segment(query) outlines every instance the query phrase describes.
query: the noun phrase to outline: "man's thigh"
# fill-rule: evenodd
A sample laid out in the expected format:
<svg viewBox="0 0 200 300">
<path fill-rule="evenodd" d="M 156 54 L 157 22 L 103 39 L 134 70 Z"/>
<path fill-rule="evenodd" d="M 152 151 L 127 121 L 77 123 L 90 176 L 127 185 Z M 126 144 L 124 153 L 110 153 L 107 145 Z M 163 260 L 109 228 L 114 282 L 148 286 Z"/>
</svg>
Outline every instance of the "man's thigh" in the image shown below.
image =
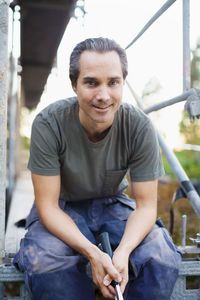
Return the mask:
<svg viewBox="0 0 200 300">
<path fill-rule="evenodd" d="M 117 196 L 110 199 L 107 204 L 105 200 L 105 207 L 103 215 L 101 221 L 102 223 L 101 228 L 101 232 L 108 232 L 110 240 L 113 250 L 118 246 L 120 242 L 124 232 L 127 220 L 132 212 L 133 212 L 136 206 L 134 200 L 127 198 L 126 196 L 120 195 L 121 196 Z"/>
<path fill-rule="evenodd" d="M 158 300 L 162 299 L 165 300 L 169 300 L 176 282 L 181 261 L 181 256 L 168 233 L 158 219 L 157 223 L 147 237 L 143 241 L 132 253 L 130 257 L 130 266 L 134 272 L 134 276 L 130 280 L 129 285 L 127 289 L 127 300 L 138 300 L 136 299 L 145 300 L 145 299 L 152 300 Z"/>
<path fill-rule="evenodd" d="M 14 265 L 24 273 L 25 282 L 28 289 L 34 300 L 42 299 L 54 300 L 93 299 L 93 291 L 92 280 L 86 275 L 86 268 L 88 261 L 81 255 L 49 232 L 42 224 L 37 216 L 34 207 L 32 215 L 28 219 L 28 230 L 24 238 L 21 242 L 20 249 L 14 260 Z M 87 225 L 81 218 L 81 224 L 86 236 L 91 240 L 93 239 L 92 234 L 87 227 Z"/>
</svg>

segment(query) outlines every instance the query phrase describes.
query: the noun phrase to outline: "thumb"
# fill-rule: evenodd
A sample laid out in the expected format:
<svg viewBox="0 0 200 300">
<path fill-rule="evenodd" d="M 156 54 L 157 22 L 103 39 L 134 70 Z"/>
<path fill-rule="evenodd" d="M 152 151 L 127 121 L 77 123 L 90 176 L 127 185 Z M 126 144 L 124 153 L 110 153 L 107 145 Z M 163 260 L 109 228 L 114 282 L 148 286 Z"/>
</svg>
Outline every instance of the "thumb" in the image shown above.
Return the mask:
<svg viewBox="0 0 200 300">
<path fill-rule="evenodd" d="M 105 286 L 109 286 L 111 284 L 112 280 L 108 274 L 104 277 L 103 282 L 103 283 Z"/>
<path fill-rule="evenodd" d="M 120 274 L 116 274 L 116 276 L 112 278 L 108 275 L 110 274 L 108 274 L 104 277 L 103 282 L 103 283 L 105 286 L 109 286 L 114 279 L 117 283 L 120 283 L 122 280 L 122 276 L 121 278 Z"/>
</svg>

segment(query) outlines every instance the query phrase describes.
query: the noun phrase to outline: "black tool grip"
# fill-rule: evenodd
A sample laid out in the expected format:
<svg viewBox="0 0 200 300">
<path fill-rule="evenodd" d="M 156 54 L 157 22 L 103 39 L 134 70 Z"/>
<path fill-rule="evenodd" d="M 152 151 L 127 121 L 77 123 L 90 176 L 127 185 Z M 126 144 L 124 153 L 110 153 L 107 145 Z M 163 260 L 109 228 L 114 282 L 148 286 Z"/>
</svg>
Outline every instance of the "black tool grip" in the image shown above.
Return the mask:
<svg viewBox="0 0 200 300">
<path fill-rule="evenodd" d="M 106 252 L 112 259 L 112 250 L 109 238 L 109 236 L 108 232 L 104 232 L 99 235 L 100 248 L 104 251 L 102 252 Z M 112 280 L 111 284 L 114 288 L 118 283 L 116 281 Z"/>
<path fill-rule="evenodd" d="M 109 238 L 108 232 L 104 232 L 100 234 L 99 237 L 99 241 L 101 245 L 103 251 L 106 252 L 112 259 L 112 251 Z"/>
</svg>

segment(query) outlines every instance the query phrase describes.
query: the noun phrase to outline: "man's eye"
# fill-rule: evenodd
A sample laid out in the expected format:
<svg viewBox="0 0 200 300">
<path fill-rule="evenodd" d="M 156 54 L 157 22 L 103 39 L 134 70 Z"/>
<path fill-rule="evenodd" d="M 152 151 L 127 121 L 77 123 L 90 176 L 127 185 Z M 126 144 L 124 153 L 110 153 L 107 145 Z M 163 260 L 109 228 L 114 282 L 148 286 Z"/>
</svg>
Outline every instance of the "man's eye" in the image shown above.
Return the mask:
<svg viewBox="0 0 200 300">
<path fill-rule="evenodd" d="M 110 83 L 111 87 L 112 85 L 116 85 L 117 83 L 117 81 L 116 80 L 112 80 Z"/>
<path fill-rule="evenodd" d="M 95 86 L 96 82 L 95 84 L 95 81 L 89 81 L 86 83 L 90 86 Z"/>
</svg>

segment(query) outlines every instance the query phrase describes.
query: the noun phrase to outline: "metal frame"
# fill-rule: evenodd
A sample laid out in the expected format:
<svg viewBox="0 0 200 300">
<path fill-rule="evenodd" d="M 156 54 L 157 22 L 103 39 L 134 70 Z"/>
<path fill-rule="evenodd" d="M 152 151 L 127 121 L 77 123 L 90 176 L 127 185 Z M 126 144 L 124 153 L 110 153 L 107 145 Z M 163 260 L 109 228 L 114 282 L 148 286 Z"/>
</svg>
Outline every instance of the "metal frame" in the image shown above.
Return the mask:
<svg viewBox="0 0 200 300">
<path fill-rule="evenodd" d="M 188 260 L 182 261 L 181 267 L 179 271 L 179 276 L 175 285 L 172 296 L 171 295 L 171 300 L 199 300 L 200 298 L 200 289 L 191 289 L 191 290 L 186 288 L 186 282 L 187 276 L 193 276 L 200 277 L 200 261 L 193 259 L 195 260 Z"/>
<path fill-rule="evenodd" d="M 148 109 L 145 108 L 143 103 L 141 99 L 136 95 L 130 85 L 128 84 L 129 89 L 135 98 L 137 102 L 139 107 L 146 113 L 157 110 L 162 108 L 187 99 L 192 96 L 196 96 L 198 101 L 200 101 L 199 93 L 199 89 L 190 89 L 190 52 L 189 29 L 189 18 L 190 12 L 189 8 L 190 0 L 183 0 L 183 89 L 185 92 L 181 95 L 172 99 L 163 102 Z M 157 131 L 159 143 L 164 155 L 180 184 L 183 190 L 187 196 L 191 204 L 199 219 L 200 219 L 200 198 L 188 177 L 175 155 L 169 148 L 166 144 L 164 139 L 161 134 Z M 154 16 L 150 20 L 133 40 L 126 48 L 126 49 L 130 47 L 153 23 L 156 19 L 172 5 L 176 1 L 168 0 Z"/>
<path fill-rule="evenodd" d="M 0 268 L 0 299 L 5 300 L 30 300 L 30 297 L 24 283 L 24 277 L 22 273 L 18 271 L 17 271 L 15 267 L 10 265 L 1 265 Z M 15 297 L 4 297 L 4 283 L 8 283 L 9 282 L 20 282 L 20 295 Z"/>
<path fill-rule="evenodd" d="M 190 0 L 183 0 L 183 44 L 183 91 L 186 91 L 190 89 L 191 83 L 191 78 L 190 61 Z"/>
</svg>

